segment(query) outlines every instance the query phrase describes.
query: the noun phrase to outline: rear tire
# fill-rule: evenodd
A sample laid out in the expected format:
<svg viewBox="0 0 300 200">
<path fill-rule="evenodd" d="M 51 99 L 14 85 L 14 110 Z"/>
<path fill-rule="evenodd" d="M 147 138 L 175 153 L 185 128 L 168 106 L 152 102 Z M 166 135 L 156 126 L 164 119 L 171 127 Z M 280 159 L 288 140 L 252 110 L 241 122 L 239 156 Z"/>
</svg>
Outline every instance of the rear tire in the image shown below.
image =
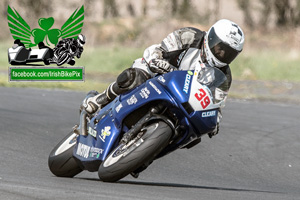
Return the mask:
<svg viewBox="0 0 300 200">
<path fill-rule="evenodd" d="M 172 135 L 172 130 L 165 122 L 157 121 L 149 125 L 144 128 L 146 131 L 141 138 L 133 142 L 133 140 L 128 143 L 127 145 L 121 144 L 114 150 L 112 152 L 99 167 L 98 174 L 100 179 L 105 182 L 113 182 L 117 181 L 126 176 L 130 173 L 137 169 L 145 163 L 151 162 L 167 145 Z"/>
<path fill-rule="evenodd" d="M 45 65 L 50 65 L 50 61 L 48 59 L 44 59 L 43 61 Z"/>
<path fill-rule="evenodd" d="M 73 150 L 75 146 L 78 135 L 74 133 L 73 132 L 73 131 L 67 135 L 61 142 L 57 144 L 51 152 L 48 159 L 48 165 L 51 172 L 55 175 L 59 177 L 73 177 L 83 171 L 79 166 L 73 157 Z"/>
</svg>

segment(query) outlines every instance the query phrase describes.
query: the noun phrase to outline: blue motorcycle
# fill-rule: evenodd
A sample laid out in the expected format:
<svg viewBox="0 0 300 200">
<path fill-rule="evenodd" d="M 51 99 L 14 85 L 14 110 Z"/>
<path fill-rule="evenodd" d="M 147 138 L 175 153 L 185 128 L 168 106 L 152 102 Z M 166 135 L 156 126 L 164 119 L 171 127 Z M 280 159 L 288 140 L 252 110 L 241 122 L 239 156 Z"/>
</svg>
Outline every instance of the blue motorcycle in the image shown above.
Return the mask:
<svg viewBox="0 0 300 200">
<path fill-rule="evenodd" d="M 228 81 L 223 72 L 216 68 L 197 63 L 192 71 L 175 71 L 152 78 L 141 85 L 125 94 L 121 95 L 92 116 L 88 116 L 86 112 L 81 111 L 80 123 L 79 127 L 75 127 L 50 153 L 48 162 L 50 170 L 54 175 L 61 177 L 72 177 L 85 170 L 92 172 L 98 171 L 99 178 L 106 182 L 115 182 L 130 174 L 136 177 L 156 159 L 160 158 L 177 149 L 184 148 L 190 148 L 199 143 L 202 136 L 207 134 L 214 130 L 217 124 L 218 110 L 225 105 L 228 88 Z"/>
</svg>

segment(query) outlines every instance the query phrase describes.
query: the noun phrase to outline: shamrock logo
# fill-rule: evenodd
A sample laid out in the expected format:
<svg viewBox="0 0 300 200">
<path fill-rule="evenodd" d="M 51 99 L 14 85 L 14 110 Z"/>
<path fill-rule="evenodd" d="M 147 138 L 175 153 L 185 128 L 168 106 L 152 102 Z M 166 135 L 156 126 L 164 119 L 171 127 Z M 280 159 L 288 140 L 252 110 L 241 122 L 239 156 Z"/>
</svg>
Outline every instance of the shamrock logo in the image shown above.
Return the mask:
<svg viewBox="0 0 300 200">
<path fill-rule="evenodd" d="M 54 23 L 54 17 L 44 18 L 40 18 L 38 21 L 40 28 L 36 28 L 32 30 L 26 22 L 15 9 L 12 9 L 9 5 L 8 7 L 7 13 L 8 25 L 11 33 L 14 39 L 18 39 L 24 44 L 26 48 L 34 46 L 41 42 L 45 41 L 49 47 L 49 42 L 55 45 L 57 44 L 60 38 L 76 38 L 81 32 L 83 26 L 84 14 L 84 6 L 81 6 L 81 8 L 76 9 L 66 22 L 62 25 L 61 29 L 51 29 Z M 31 40 L 32 36 L 34 40 L 33 44 Z"/>
<path fill-rule="evenodd" d="M 42 41 L 44 41 L 44 40 L 46 36 L 46 42 L 49 47 L 48 39 L 52 44 L 56 45 L 58 43 L 58 39 L 59 39 L 61 35 L 61 31 L 58 29 L 49 29 L 53 26 L 54 22 L 54 18 L 52 17 L 48 17 L 50 18 L 40 18 L 38 21 L 38 23 L 41 29 L 37 28 L 33 29 L 31 33 L 34 38 L 35 45 Z"/>
<path fill-rule="evenodd" d="M 101 130 L 101 135 L 103 138 L 104 139 L 107 137 L 105 136 L 110 136 L 111 132 L 110 131 L 111 127 L 107 126 L 105 128 Z"/>
</svg>

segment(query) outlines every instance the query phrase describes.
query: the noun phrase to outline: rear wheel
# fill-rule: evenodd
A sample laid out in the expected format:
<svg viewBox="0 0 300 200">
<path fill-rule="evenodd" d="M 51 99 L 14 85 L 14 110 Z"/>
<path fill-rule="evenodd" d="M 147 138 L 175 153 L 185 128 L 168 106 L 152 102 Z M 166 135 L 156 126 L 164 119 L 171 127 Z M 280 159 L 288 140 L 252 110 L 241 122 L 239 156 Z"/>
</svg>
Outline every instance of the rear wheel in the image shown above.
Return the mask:
<svg viewBox="0 0 300 200">
<path fill-rule="evenodd" d="M 130 141 L 126 144 L 120 144 L 105 160 L 100 166 L 98 172 L 99 177 L 102 181 L 109 182 L 114 182 L 124 177 L 130 173 L 137 169 L 145 163 L 149 163 L 165 148 L 169 141 L 172 134 L 172 130 L 165 122 L 157 121 L 153 123 L 144 127 L 137 137 Z"/>
<path fill-rule="evenodd" d="M 67 135 L 59 144 L 57 144 L 51 152 L 48 159 L 48 165 L 51 172 L 55 175 L 59 177 L 72 177 L 80 173 L 82 170 L 77 163 L 73 157 L 73 150 L 75 146 L 78 135 L 74 133 L 73 134 L 73 131 Z"/>
<path fill-rule="evenodd" d="M 43 61 L 45 65 L 49 65 L 50 63 L 51 62 L 47 59 L 44 59 Z"/>
</svg>

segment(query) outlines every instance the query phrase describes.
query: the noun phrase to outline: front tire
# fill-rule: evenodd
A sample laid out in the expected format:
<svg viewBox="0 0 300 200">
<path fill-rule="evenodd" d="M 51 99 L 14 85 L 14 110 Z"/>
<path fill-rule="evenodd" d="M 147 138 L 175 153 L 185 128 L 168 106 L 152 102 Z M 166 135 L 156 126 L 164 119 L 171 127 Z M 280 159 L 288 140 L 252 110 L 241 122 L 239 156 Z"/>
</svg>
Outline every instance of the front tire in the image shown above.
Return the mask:
<svg viewBox="0 0 300 200">
<path fill-rule="evenodd" d="M 61 142 L 57 144 L 51 152 L 48 159 L 48 165 L 51 172 L 55 175 L 59 177 L 73 177 L 83 171 L 79 166 L 73 157 L 73 150 L 75 146 L 78 135 L 74 133 L 73 132 L 73 131 L 67 135 Z"/>
<path fill-rule="evenodd" d="M 160 121 L 157 121 L 143 128 L 145 131 L 143 135 L 138 139 L 134 139 L 127 144 L 120 144 L 105 160 L 100 166 L 98 172 L 99 177 L 102 181 L 107 182 L 113 182 L 117 181 L 126 176 L 130 173 L 137 169 L 145 163 L 151 162 L 167 145 L 171 137 L 172 133 L 172 129 L 164 122 Z"/>
<path fill-rule="evenodd" d="M 69 54 L 67 52 L 63 52 L 57 59 L 57 65 L 60 66 L 66 63 L 70 58 Z"/>
</svg>

